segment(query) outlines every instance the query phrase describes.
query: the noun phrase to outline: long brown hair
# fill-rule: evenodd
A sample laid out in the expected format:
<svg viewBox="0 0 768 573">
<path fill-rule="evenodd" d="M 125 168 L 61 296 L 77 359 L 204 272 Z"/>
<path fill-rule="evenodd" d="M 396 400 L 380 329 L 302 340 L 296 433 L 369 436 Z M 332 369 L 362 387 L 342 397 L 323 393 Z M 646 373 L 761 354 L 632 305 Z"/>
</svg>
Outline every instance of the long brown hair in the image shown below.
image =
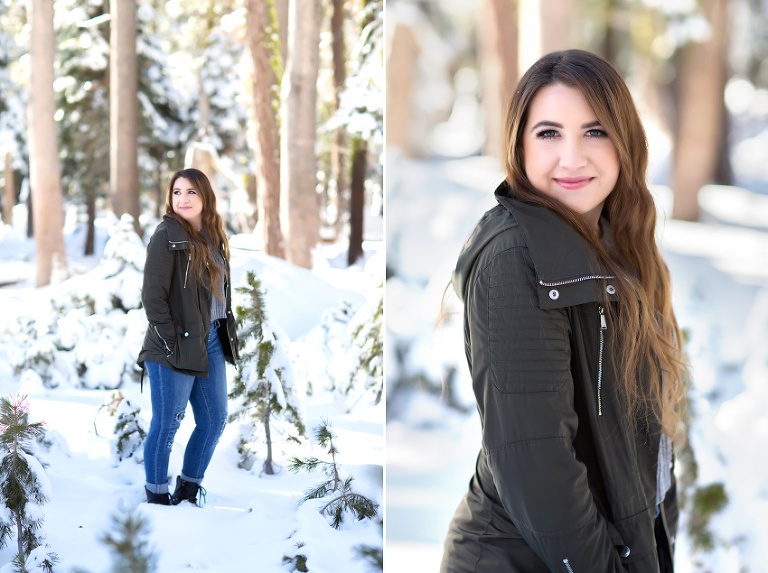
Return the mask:
<svg viewBox="0 0 768 573">
<path fill-rule="evenodd" d="M 685 413 L 685 398 L 688 369 L 682 346 L 683 340 L 672 308 L 670 275 L 655 241 L 656 207 L 646 182 L 648 152 L 645 132 L 628 88 L 617 70 L 602 58 L 583 50 L 566 50 L 545 55 L 523 75 L 510 102 L 506 119 L 504 143 L 506 176 L 515 196 L 522 200 L 550 208 L 572 225 L 596 250 L 602 262 L 626 287 L 616 290 L 619 297 L 618 309 L 611 317 L 624 334 L 615 363 L 621 394 L 632 414 L 654 414 L 667 435 L 678 438 Z M 620 166 L 618 180 L 605 202 L 602 214 L 610 223 L 615 245 L 610 249 L 600 241 L 599 234 L 585 223 L 581 217 L 534 187 L 526 175 L 523 153 L 523 135 L 531 103 L 541 88 L 555 83 L 578 89 L 586 98 L 599 122 L 616 148 Z"/>
<path fill-rule="evenodd" d="M 221 252 L 228 264 L 230 256 L 228 242 L 224 231 L 223 222 L 217 210 L 216 196 L 209 180 L 203 172 L 194 168 L 188 168 L 177 171 L 171 178 L 166 195 L 166 215 L 180 224 L 189 236 L 190 244 L 191 267 L 194 275 L 198 280 L 209 286 L 221 284 L 222 277 L 218 266 L 214 261 L 208 242 L 201 232 L 197 232 L 183 217 L 173 211 L 173 191 L 176 181 L 180 178 L 185 178 L 190 182 L 201 199 L 203 206 L 201 215 L 202 221 L 202 230 L 208 234 L 214 245 L 220 246 Z M 212 292 L 217 298 L 221 296 L 220 289 L 212 288 Z"/>
</svg>

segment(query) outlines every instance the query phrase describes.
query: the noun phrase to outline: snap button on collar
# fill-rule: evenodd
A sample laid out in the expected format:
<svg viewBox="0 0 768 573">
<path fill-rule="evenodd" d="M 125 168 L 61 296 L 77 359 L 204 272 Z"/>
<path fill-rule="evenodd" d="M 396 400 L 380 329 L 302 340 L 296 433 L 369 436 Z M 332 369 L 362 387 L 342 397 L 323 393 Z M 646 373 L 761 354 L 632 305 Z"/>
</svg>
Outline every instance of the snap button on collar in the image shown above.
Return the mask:
<svg viewBox="0 0 768 573">
<path fill-rule="evenodd" d="M 555 300 L 557 300 L 559 297 L 559 292 L 557 289 L 553 289 L 549 291 L 549 295 L 550 299 Z"/>
<path fill-rule="evenodd" d="M 606 286 L 606 292 L 610 295 L 612 295 L 616 293 L 616 288 L 612 285 L 610 284 Z"/>
</svg>

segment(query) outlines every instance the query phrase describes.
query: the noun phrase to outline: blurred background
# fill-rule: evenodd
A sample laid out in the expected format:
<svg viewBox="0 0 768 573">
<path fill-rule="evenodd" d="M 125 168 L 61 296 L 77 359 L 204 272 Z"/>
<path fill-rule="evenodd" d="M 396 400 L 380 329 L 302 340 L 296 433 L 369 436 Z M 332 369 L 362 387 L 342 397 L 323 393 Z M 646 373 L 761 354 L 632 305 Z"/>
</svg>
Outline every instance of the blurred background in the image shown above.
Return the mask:
<svg viewBox="0 0 768 573">
<path fill-rule="evenodd" d="M 659 209 L 658 238 L 672 274 L 676 313 L 687 338 L 687 351 L 693 367 L 690 438 L 676 465 L 683 509 L 676 552 L 676 572 L 764 572 L 768 543 L 768 468 L 763 455 L 768 441 L 768 38 L 768 0 L 386 0 L 386 87 L 385 174 L 387 267 L 385 368 L 387 389 L 386 571 L 437 571 L 449 521 L 469 482 L 480 443 L 480 429 L 464 354 L 460 306 L 448 283 L 461 245 L 481 215 L 494 204 L 492 192 L 504 176 L 499 156 L 505 108 L 521 74 L 545 52 L 576 47 L 596 52 L 616 64 L 630 87 L 648 135 L 651 164 L 647 175 Z"/>
</svg>

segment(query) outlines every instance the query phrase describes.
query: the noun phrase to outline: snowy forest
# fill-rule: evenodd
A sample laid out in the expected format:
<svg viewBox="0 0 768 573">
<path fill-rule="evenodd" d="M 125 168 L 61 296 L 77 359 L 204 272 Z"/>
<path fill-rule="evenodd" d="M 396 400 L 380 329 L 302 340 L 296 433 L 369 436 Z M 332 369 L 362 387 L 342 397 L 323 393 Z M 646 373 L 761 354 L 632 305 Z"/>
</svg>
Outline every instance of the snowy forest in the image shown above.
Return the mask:
<svg viewBox="0 0 768 573">
<path fill-rule="evenodd" d="M 658 210 L 657 239 L 672 276 L 673 302 L 693 372 L 688 397 L 691 411 L 687 447 L 677 453 L 676 473 L 682 511 L 675 551 L 675 571 L 690 573 L 764 572 L 768 545 L 768 465 L 763 458 L 768 426 L 768 273 L 768 76 L 766 42 L 768 3 L 762 0 L 474 0 L 470 2 L 389 0 L 386 9 L 386 63 L 387 117 L 385 162 L 387 293 L 385 364 L 387 396 L 387 567 L 396 570 L 437 571 L 448 525 L 471 479 L 482 437 L 465 356 L 461 306 L 449 283 L 461 246 L 483 213 L 494 206 L 493 190 L 505 176 L 499 154 L 506 105 L 521 74 L 542 55 L 559 49 L 580 48 L 598 53 L 616 65 L 628 83 L 647 133 L 650 158 L 648 179 Z"/>
<path fill-rule="evenodd" d="M 308 571 L 327 573 L 383 570 L 384 485 L 383 290 L 384 8 L 382 0 L 225 0 L 161 1 L 153 0 L 7 0 L 0 3 L 0 206 L 0 572 L 41 572 Z M 148 325 L 140 297 L 147 242 L 164 214 L 170 175 L 187 166 L 202 170 L 211 180 L 231 250 L 232 309 L 237 317 L 240 363 L 227 366 L 229 418 L 206 475 L 200 503 L 167 507 L 145 503 L 143 449 L 151 415 L 149 390 L 136 361 Z M 184 417 L 173 445 L 169 473 L 177 475 L 194 421 Z"/>
</svg>

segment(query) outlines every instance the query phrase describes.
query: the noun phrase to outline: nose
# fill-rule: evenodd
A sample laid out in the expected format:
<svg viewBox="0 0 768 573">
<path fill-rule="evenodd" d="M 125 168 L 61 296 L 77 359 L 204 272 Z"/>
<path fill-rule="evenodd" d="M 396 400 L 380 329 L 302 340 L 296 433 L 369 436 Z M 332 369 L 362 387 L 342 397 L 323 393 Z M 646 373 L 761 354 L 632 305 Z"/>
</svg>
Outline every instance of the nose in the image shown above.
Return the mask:
<svg viewBox="0 0 768 573">
<path fill-rule="evenodd" d="M 586 166 L 587 162 L 585 151 L 583 148 L 583 142 L 579 136 L 575 138 L 565 138 L 562 145 L 559 166 L 570 171 L 577 170 Z"/>
</svg>

